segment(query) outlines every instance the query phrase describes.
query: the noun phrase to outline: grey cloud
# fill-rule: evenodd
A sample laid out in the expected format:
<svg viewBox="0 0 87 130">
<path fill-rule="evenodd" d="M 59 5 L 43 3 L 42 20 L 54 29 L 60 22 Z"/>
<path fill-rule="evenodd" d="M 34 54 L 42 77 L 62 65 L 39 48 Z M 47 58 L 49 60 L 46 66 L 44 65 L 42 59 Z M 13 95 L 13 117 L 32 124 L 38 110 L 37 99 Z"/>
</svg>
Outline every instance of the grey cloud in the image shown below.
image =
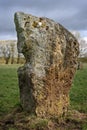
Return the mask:
<svg viewBox="0 0 87 130">
<path fill-rule="evenodd" d="M 80 1 L 78 0 L 66 0 L 68 1 L 62 0 L 13 0 L 15 1 L 9 0 L 1 0 L 0 3 L 0 36 L 6 34 L 14 35 L 14 37 L 16 33 L 15 29 L 14 20 L 14 13 L 18 11 L 23 11 L 23 12 L 32 14 L 38 16 L 44 16 L 55 20 L 63 25 L 68 29 L 77 30 L 87 30 L 87 14 L 86 16 L 87 8 L 87 1 L 85 0 Z"/>
<path fill-rule="evenodd" d="M 70 16 L 71 17 L 66 17 L 63 21 L 63 19 L 59 21 L 63 24 L 65 25 L 63 26 L 65 26 L 69 29 L 76 30 L 80 30 L 78 31 L 83 30 L 87 30 L 87 13 L 86 15 L 87 10 L 85 9 L 83 10 L 81 12 L 81 10 L 75 14 Z"/>
</svg>

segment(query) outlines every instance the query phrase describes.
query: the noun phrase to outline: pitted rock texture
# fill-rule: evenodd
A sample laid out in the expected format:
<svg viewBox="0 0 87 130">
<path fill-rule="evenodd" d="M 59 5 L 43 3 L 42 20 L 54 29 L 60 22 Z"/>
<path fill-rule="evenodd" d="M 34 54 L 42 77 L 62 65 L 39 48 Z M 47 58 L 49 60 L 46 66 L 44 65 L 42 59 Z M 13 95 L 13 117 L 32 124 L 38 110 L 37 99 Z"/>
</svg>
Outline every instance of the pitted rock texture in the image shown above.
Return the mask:
<svg viewBox="0 0 87 130">
<path fill-rule="evenodd" d="M 74 75 L 76 70 L 77 64 L 77 59 L 79 51 L 79 45 L 77 41 L 74 36 L 61 25 L 57 23 L 50 19 L 42 17 L 41 18 L 37 17 L 27 14 L 25 14 L 21 12 L 17 12 L 16 14 L 15 12 L 15 22 L 18 40 L 18 51 L 23 53 L 24 57 L 25 55 L 26 62 L 24 66 L 19 68 L 18 71 L 19 82 L 20 94 L 20 98 L 22 106 L 24 110 L 29 112 L 30 113 L 35 113 L 37 116 L 42 117 L 47 117 L 56 116 L 58 117 L 64 115 L 67 111 L 67 110 L 69 103 L 69 93 Z"/>
</svg>

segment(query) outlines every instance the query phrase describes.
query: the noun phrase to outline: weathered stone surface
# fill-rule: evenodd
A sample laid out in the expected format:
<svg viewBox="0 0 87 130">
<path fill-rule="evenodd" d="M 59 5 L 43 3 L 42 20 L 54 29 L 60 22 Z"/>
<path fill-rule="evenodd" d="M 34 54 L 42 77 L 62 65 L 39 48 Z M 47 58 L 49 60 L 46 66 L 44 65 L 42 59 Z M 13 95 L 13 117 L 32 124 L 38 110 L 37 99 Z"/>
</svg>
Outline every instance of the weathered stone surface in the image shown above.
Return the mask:
<svg viewBox="0 0 87 130">
<path fill-rule="evenodd" d="M 15 15 L 15 21 L 17 33 L 18 41 L 18 51 L 23 53 L 25 57 L 26 61 L 25 65 L 24 66 L 19 68 L 18 71 L 19 82 L 20 94 L 20 98 L 23 109 L 31 113 L 35 113 L 37 116 L 44 117 L 57 116 L 61 116 L 65 114 L 67 110 L 69 103 L 69 93 L 72 82 L 77 65 L 77 59 L 79 47 L 78 48 L 79 45 L 75 37 L 62 26 L 54 21 L 47 18 L 41 18 L 19 12 L 18 11 Z"/>
</svg>

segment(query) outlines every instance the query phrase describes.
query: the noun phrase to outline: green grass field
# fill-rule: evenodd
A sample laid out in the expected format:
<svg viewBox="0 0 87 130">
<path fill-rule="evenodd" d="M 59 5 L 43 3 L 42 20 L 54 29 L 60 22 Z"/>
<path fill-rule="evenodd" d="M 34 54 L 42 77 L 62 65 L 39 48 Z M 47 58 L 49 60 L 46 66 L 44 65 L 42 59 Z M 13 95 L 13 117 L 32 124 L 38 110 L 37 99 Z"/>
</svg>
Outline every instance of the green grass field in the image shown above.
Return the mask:
<svg viewBox="0 0 87 130">
<path fill-rule="evenodd" d="M 5 114 L 12 110 L 12 108 L 18 105 L 19 103 L 20 105 L 19 96 L 18 82 L 17 73 L 17 68 L 20 66 L 18 65 L 0 65 L 0 115 L 1 115 Z M 85 64 L 83 68 L 84 69 L 79 70 L 78 69 L 74 79 L 70 93 L 70 104 L 71 104 L 70 108 L 78 110 L 81 112 L 87 113 L 87 65 Z"/>
<path fill-rule="evenodd" d="M 1 115 L 9 112 L 13 107 L 19 103 L 19 95 L 18 84 L 17 71 L 18 65 L 0 65 L 0 113 Z"/>
<path fill-rule="evenodd" d="M 84 113 L 87 113 L 87 64 L 84 64 L 83 67 L 83 69 L 79 70 L 78 69 L 75 75 L 74 79 L 70 93 L 70 98 L 71 106 L 72 108 Z"/>
</svg>

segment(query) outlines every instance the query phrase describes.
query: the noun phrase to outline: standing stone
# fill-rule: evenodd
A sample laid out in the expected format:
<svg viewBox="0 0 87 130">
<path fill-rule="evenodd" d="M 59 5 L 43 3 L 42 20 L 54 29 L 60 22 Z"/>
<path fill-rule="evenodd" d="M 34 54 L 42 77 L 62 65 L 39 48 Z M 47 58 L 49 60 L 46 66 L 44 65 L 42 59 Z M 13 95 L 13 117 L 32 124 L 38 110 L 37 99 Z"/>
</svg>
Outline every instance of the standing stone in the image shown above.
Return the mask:
<svg viewBox="0 0 87 130">
<path fill-rule="evenodd" d="M 18 51 L 23 53 L 24 57 L 25 55 L 26 62 L 22 68 L 21 66 L 18 70 L 19 84 L 20 94 L 20 98 L 23 109 L 31 114 L 33 113 L 37 115 L 39 117 L 47 117 L 56 116 L 58 117 L 64 115 L 67 111 L 67 110 L 69 103 L 69 93 L 74 75 L 76 70 L 77 64 L 77 58 L 79 50 L 79 45 L 77 41 L 73 35 L 69 32 L 61 25 L 57 23 L 50 19 L 42 17 L 37 17 L 27 14 L 25 14 L 21 12 L 17 12 L 16 14 L 15 12 L 15 22 L 18 40 Z"/>
</svg>

